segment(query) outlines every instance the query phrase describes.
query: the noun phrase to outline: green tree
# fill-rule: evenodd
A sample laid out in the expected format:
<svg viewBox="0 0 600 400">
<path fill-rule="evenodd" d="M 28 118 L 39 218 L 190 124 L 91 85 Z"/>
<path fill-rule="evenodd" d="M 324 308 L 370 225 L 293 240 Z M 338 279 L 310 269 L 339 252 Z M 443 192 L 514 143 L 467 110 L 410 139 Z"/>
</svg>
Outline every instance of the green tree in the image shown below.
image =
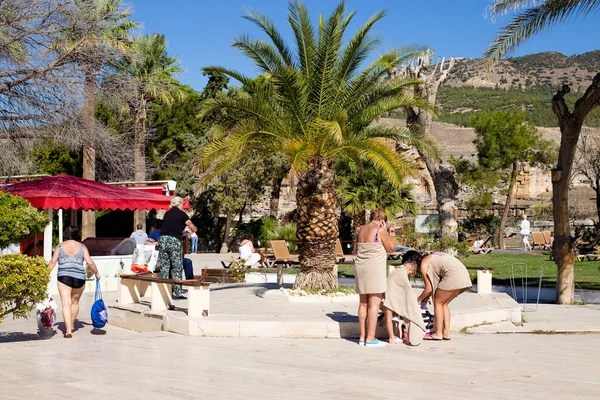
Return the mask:
<svg viewBox="0 0 600 400">
<path fill-rule="evenodd" d="M 485 213 L 483 211 L 488 209 L 492 206 L 493 198 L 491 192 L 498 184 L 502 176 L 501 172 L 495 170 L 491 171 L 486 169 L 479 165 L 475 165 L 468 160 L 462 157 L 458 158 L 451 156 L 448 162 L 455 168 L 457 181 L 461 184 L 466 186 L 467 190 L 471 194 L 471 198 L 467 203 L 467 208 L 477 216 L 480 216 Z"/>
<path fill-rule="evenodd" d="M 126 57 L 118 64 L 118 68 L 132 80 L 133 90 L 129 103 L 130 111 L 134 119 L 134 178 L 137 182 L 146 180 L 146 149 L 148 136 L 149 116 L 153 105 L 157 104 L 168 105 L 177 100 L 182 101 L 186 98 L 187 92 L 174 77 L 181 72 L 177 58 L 168 56 L 167 51 L 167 44 L 164 35 L 153 34 L 139 37 L 135 39 L 132 45 L 135 55 L 131 57 Z M 135 215 L 134 224 L 141 223 L 145 226 L 145 213 L 137 211 Z"/>
<path fill-rule="evenodd" d="M 201 146 L 207 142 L 206 133 L 208 125 L 196 118 L 201 102 L 201 94 L 185 85 L 186 97 L 182 102 L 178 100 L 168 105 L 157 104 L 153 106 L 151 125 L 155 132 L 149 142 L 148 149 L 149 157 L 155 169 L 154 177 L 161 180 L 174 179 L 178 182 L 178 193 L 185 196 L 193 195 L 193 186 L 197 177 L 193 172 L 196 156 Z"/>
<path fill-rule="evenodd" d="M 83 95 L 83 178 L 92 180 L 96 180 L 96 140 L 95 129 L 96 89 L 100 71 L 117 58 L 129 53 L 131 40 L 130 32 L 138 27 L 137 23 L 130 21 L 131 9 L 124 7 L 122 0 L 74 0 L 73 6 L 66 9 L 69 19 L 74 21 L 73 25 L 55 44 L 56 49 L 61 53 L 74 46 L 75 43 L 81 43 L 79 50 L 71 55 L 71 60 L 77 63 L 84 76 Z M 82 214 L 82 238 L 95 235 L 95 212 L 89 211 Z"/>
<path fill-rule="evenodd" d="M 598 73 L 584 94 L 576 102 L 571 112 L 564 98 L 572 89 L 566 84 L 552 97 L 552 109 L 558 120 L 561 133 L 561 139 L 557 165 L 552 174 L 554 229 L 555 236 L 553 248 L 554 258 L 557 264 L 557 303 L 574 303 L 574 275 L 575 249 L 570 233 L 568 196 L 576 150 L 583 124 L 591 110 L 600 105 L 600 73 Z M 497 61 L 511 51 L 528 38 L 573 16 L 581 17 L 596 13 L 600 8 L 600 3 L 596 0 L 548 0 L 537 2 L 518 0 L 513 1 L 495 0 L 489 8 L 489 14 L 493 17 L 509 13 L 515 10 L 522 10 L 501 30 L 484 55 L 492 61 Z"/>
<path fill-rule="evenodd" d="M 366 211 L 379 208 L 384 209 L 390 218 L 394 218 L 401 213 L 415 214 L 416 206 L 412 192 L 412 185 L 404 184 L 399 188 L 392 185 L 380 169 L 376 168 L 371 161 L 358 165 L 349 159 L 341 159 L 336 166 L 336 181 L 338 192 L 338 199 L 343 211 L 352 216 L 353 231 L 356 232 L 358 228 L 366 222 Z"/>
<path fill-rule="evenodd" d="M 5 248 L 12 244 L 19 243 L 25 239 L 44 230 L 48 222 L 47 216 L 39 212 L 28 203 L 25 199 L 2 192 L 0 192 L 0 249 Z"/>
<path fill-rule="evenodd" d="M 475 142 L 478 153 L 479 166 L 484 171 L 494 173 L 505 171 L 502 175 L 501 180 L 509 183 L 506 200 L 498 233 L 498 247 L 503 248 L 503 234 L 510 210 L 511 201 L 515 191 L 518 172 L 518 164 L 526 162 L 533 164 L 547 164 L 555 160 L 551 142 L 542 139 L 535 126 L 526 120 L 524 112 L 512 112 L 498 111 L 490 113 L 483 112 L 472 118 L 471 124 L 474 128 L 477 135 Z"/>
<path fill-rule="evenodd" d="M 289 5 L 288 19 L 296 42 L 295 52 L 288 46 L 270 19 L 258 12 L 250 12 L 246 18 L 256 24 L 270 38 L 271 43 L 242 36 L 236 39 L 234 45 L 252 59 L 261 72 L 268 75 L 273 88 L 265 89 L 239 72 L 221 67 L 207 67 L 204 71 L 216 71 L 236 79 L 254 92 L 251 96 L 242 93 L 236 98 L 220 97 L 204 102 L 202 116 L 225 110 L 237 111 L 230 120 L 221 122 L 218 130 L 223 133 L 205 147 L 199 159 L 200 169 L 216 175 L 225 173 L 231 166 L 257 154 L 281 154 L 286 157 L 292 176 L 297 177 L 297 242 L 300 259 L 300 271 L 294 287 L 310 290 L 331 289 L 337 286 L 337 277 L 333 274 L 335 263 L 335 244 L 338 232 L 335 174 L 335 162 L 342 154 L 357 160 L 362 157 L 372 161 L 393 185 L 400 187 L 405 176 L 415 170 L 414 162 L 395 152 L 393 141 L 407 142 L 436 155 L 437 148 L 432 138 L 424 133 L 403 128 L 372 124 L 382 113 L 412 105 L 428 107 L 426 102 L 416 100 L 404 91 L 416 83 L 415 79 L 399 78 L 381 82 L 392 68 L 422 51 L 421 47 L 383 53 L 361 71 L 362 63 L 368 59 L 379 42 L 369 36 L 370 29 L 386 14 L 379 11 L 352 35 L 346 30 L 356 13 L 346 14 L 345 3 L 340 3 L 330 17 L 321 16 L 317 27 L 313 26 L 307 10 L 302 3 L 294 2 Z M 351 35 L 344 44 L 345 33 Z M 390 139 L 391 145 L 382 139 Z"/>
<path fill-rule="evenodd" d="M 31 152 L 31 156 L 38 173 L 43 174 L 55 175 L 62 174 L 67 174 L 75 176 L 81 176 L 81 165 L 79 157 L 68 149 L 66 145 L 59 143 L 54 140 L 46 140 L 35 144 Z"/>
</svg>

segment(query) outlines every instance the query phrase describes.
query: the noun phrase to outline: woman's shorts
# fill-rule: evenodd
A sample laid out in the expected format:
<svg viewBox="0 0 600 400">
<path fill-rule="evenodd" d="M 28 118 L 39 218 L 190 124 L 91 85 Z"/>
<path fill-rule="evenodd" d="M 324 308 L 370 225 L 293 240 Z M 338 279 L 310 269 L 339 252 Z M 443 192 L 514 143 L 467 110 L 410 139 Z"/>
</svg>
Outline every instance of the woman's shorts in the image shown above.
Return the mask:
<svg viewBox="0 0 600 400">
<path fill-rule="evenodd" d="M 529 235 L 527 234 L 521 234 L 522 240 L 523 242 L 527 242 L 528 240 Z"/>
<path fill-rule="evenodd" d="M 72 288 L 77 289 L 78 289 L 84 286 L 86 281 L 82 279 L 75 278 L 68 276 L 60 276 L 56 279 L 60 282 Z"/>
</svg>

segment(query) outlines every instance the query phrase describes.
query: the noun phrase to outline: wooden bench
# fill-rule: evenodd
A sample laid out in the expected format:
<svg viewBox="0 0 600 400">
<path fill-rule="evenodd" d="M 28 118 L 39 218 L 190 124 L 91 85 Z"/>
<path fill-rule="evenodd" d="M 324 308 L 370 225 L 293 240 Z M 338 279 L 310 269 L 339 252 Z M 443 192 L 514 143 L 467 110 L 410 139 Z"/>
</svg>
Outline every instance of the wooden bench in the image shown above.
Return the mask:
<svg viewBox="0 0 600 400">
<path fill-rule="evenodd" d="M 172 285 L 177 284 L 187 287 L 188 315 L 191 318 L 205 317 L 209 315 L 210 305 L 210 283 L 202 281 L 198 279 L 190 280 L 179 280 L 167 279 L 153 276 L 150 274 L 133 274 L 131 275 L 120 275 L 118 282 L 118 303 L 122 305 L 140 303 L 140 299 L 147 294 L 148 288 L 150 291 L 151 301 L 150 305 L 152 311 L 163 311 L 172 308 Z"/>
<path fill-rule="evenodd" d="M 229 276 L 229 271 L 226 269 L 213 269 L 203 268 L 201 274 L 193 277 L 201 282 L 210 283 L 237 283 L 233 278 Z"/>
</svg>

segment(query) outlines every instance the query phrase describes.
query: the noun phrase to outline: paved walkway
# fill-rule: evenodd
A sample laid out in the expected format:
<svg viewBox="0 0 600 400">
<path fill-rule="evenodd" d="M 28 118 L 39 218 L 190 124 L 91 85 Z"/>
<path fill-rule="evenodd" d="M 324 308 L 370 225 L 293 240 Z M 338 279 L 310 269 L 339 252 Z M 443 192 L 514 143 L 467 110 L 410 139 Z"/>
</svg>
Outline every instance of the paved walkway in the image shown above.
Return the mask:
<svg viewBox="0 0 600 400">
<path fill-rule="evenodd" d="M 435 397 L 446 399 L 505 399 L 509 398 L 548 399 L 600 399 L 600 365 L 597 361 L 600 334 L 573 335 L 548 334 L 569 326 L 599 329 L 600 307 L 543 305 L 525 313 L 525 324 L 535 325 L 537 334 L 471 335 L 455 332 L 451 342 L 424 342 L 419 348 L 400 345 L 377 348 L 359 347 L 353 340 L 277 339 L 188 337 L 166 332 L 139 333 L 107 325 L 103 330 L 92 330 L 88 312 L 94 296 L 83 295 L 79 327 L 71 340 L 62 338 L 62 318 L 59 311 L 56 335 L 38 335 L 35 319 L 5 319 L 0 326 L 0 399 L 194 399 L 207 397 L 221 399 L 351 399 L 355 398 L 384 399 Z M 265 300 L 249 294 L 260 289 L 255 287 L 216 287 L 212 294 L 215 314 L 221 319 L 245 311 L 250 317 L 265 318 Z M 279 310 L 281 317 L 298 319 L 311 313 L 312 318 L 328 318 L 334 304 L 297 304 L 274 301 L 270 310 Z M 459 312 L 464 295 L 457 299 L 453 309 Z M 352 304 L 342 308 L 349 314 L 356 312 Z M 109 303 L 114 301 L 114 294 L 107 293 L 104 298 Z"/>
<path fill-rule="evenodd" d="M 195 338 L 166 333 L 139 334 L 135 333 L 93 336 L 81 331 L 71 339 L 0 344 L 0 382 L 2 399 L 197 399 L 201 398 L 224 399 L 396 399 L 437 398 L 450 400 L 455 399 L 600 399 L 600 365 L 597 361 L 597 351 L 590 350 L 600 348 L 600 335 L 455 335 L 451 342 L 427 342 L 418 347 L 394 346 L 383 348 L 363 348 L 348 340 L 213 338 Z"/>
</svg>

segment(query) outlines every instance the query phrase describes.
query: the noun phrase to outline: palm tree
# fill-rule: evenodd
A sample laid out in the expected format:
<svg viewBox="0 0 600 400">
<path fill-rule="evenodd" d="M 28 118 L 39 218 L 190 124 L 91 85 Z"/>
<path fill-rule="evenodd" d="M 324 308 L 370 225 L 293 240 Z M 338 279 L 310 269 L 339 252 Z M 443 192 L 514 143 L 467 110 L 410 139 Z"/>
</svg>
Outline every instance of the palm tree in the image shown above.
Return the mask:
<svg viewBox="0 0 600 400">
<path fill-rule="evenodd" d="M 366 222 L 366 211 L 378 208 L 385 210 L 390 217 L 396 216 L 400 213 L 408 213 L 412 214 L 416 212 L 416 205 L 412 192 L 412 185 L 404 184 L 397 188 L 390 184 L 385 175 L 370 162 L 363 163 L 363 165 L 358 165 L 348 159 L 341 159 L 338 163 L 336 170 L 336 181 L 338 189 L 338 199 L 343 210 L 352 216 L 352 223 L 354 232 Z"/>
<path fill-rule="evenodd" d="M 600 104 L 600 73 L 598 73 L 586 91 L 575 103 L 574 110 L 570 111 L 563 97 L 571 91 L 568 85 L 563 86 L 552 99 L 552 109 L 558 120 L 561 133 L 561 139 L 557 167 L 552 171 L 554 228 L 555 236 L 553 248 L 554 257 L 557 264 L 557 275 L 556 298 L 558 303 L 574 303 L 574 272 L 575 250 L 570 233 L 568 210 L 568 199 L 570 182 L 577 145 L 585 119 L 591 110 Z M 515 11 L 525 9 L 517 15 L 501 30 L 484 55 L 491 60 L 496 61 L 512 51 L 526 39 L 571 17 L 583 17 L 600 11 L 600 0 L 550 0 L 535 2 L 523 0 L 495 0 L 488 10 L 488 14 L 493 17 Z"/>
<path fill-rule="evenodd" d="M 83 156 L 83 178 L 92 180 L 96 179 L 96 152 L 94 144 L 94 134 L 96 99 L 96 89 L 99 72 L 108 63 L 121 56 L 130 54 L 131 31 L 137 28 L 138 24 L 129 20 L 132 9 L 124 7 L 122 0 L 75 0 L 72 8 L 68 8 L 66 12 L 75 25 L 67 33 L 56 42 L 55 47 L 59 52 L 72 47 L 73 43 L 84 42 L 73 55 L 72 59 L 77 62 L 82 71 L 84 77 L 83 94 L 83 121 L 84 125 Z M 82 237 L 95 236 L 95 214 L 92 210 L 82 214 Z"/>
<path fill-rule="evenodd" d="M 394 140 L 408 142 L 434 154 L 438 151 L 432 138 L 418 131 L 372 124 L 382 113 L 411 105 L 428 106 L 426 102 L 417 100 L 403 91 L 418 81 L 403 78 L 381 81 L 392 68 L 423 50 L 417 46 L 400 51 L 390 51 L 381 55 L 361 70 L 362 63 L 369 58 L 379 41 L 369 37 L 370 29 L 386 14 L 382 11 L 375 14 L 343 44 L 343 37 L 355 13 L 346 14 L 345 3 L 340 3 L 329 18 L 321 16 L 317 27 L 313 27 L 306 8 L 301 2 L 292 2 L 289 7 L 288 19 L 295 37 L 295 52 L 288 46 L 270 19 L 258 12 L 250 12 L 245 18 L 256 24 L 270 39 L 271 43 L 242 36 L 236 39 L 234 46 L 244 52 L 269 79 L 271 88 L 267 90 L 254 84 L 253 80 L 236 71 L 221 67 L 207 67 L 204 71 L 217 71 L 238 80 L 254 94 L 232 98 L 222 96 L 206 101 L 202 108 L 201 117 L 223 110 L 233 110 L 231 121 L 221 123 L 215 130 L 216 138 L 204 148 L 199 159 L 200 170 L 205 171 L 205 179 L 221 174 L 257 151 L 263 154 L 281 154 L 286 158 L 292 175 L 297 181 L 297 242 L 300 259 L 300 271 L 294 287 L 309 290 L 334 289 L 337 285 L 337 278 L 334 274 L 335 246 L 338 230 L 335 172 L 335 160 L 344 155 L 355 160 L 368 159 L 381 169 L 390 183 L 400 188 L 405 176 L 415 170 L 415 162 L 394 151 Z M 391 139 L 392 147 L 382 139 Z"/>
<path fill-rule="evenodd" d="M 141 36 L 135 39 L 132 46 L 135 56 L 125 58 L 116 66 L 131 80 L 132 88 L 131 99 L 129 103 L 130 109 L 134 119 L 134 180 L 139 181 L 146 180 L 146 149 L 148 134 L 148 115 L 153 104 L 172 104 L 175 100 L 183 101 L 187 96 L 186 89 L 173 77 L 181 72 L 178 58 L 167 56 L 167 44 L 164 35 L 153 34 Z M 139 210 L 135 215 L 134 225 L 138 223 L 145 225 L 145 214 Z"/>
</svg>

